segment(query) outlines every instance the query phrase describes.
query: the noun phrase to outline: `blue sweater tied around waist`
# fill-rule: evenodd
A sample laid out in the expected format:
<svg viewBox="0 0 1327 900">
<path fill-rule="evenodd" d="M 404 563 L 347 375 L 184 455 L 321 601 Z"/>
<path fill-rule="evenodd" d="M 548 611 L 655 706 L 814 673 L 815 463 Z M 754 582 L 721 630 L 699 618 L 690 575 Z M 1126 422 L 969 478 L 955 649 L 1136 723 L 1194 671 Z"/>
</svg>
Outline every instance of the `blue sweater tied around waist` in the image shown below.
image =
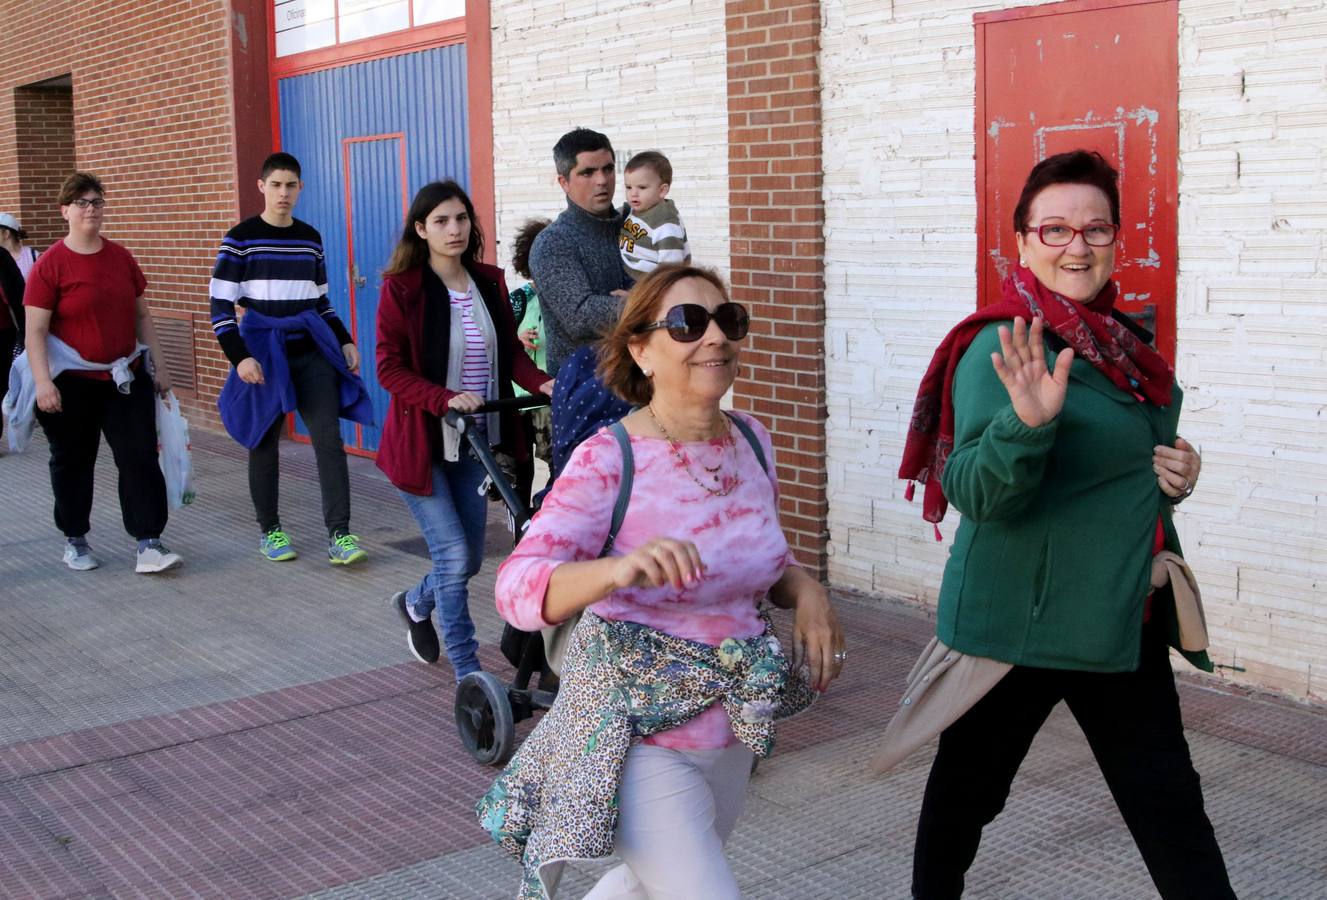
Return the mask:
<svg viewBox="0 0 1327 900">
<path fill-rule="evenodd" d="M 340 417 L 366 425 L 375 424 L 372 404 L 361 379 L 347 368 L 342 349 L 327 322 L 315 310 L 306 310 L 293 316 L 271 317 L 249 309 L 240 320 L 240 332 L 250 353 L 263 369 L 264 384 L 251 384 L 243 381 L 234 368 L 229 374 L 218 399 L 218 407 L 224 428 L 237 442 L 249 449 L 255 449 L 279 416 L 296 411 L 297 406 L 295 391 L 290 375 L 285 343 L 288 335 L 303 332 L 311 337 L 319 353 L 331 363 L 340 377 L 338 382 Z"/>
</svg>

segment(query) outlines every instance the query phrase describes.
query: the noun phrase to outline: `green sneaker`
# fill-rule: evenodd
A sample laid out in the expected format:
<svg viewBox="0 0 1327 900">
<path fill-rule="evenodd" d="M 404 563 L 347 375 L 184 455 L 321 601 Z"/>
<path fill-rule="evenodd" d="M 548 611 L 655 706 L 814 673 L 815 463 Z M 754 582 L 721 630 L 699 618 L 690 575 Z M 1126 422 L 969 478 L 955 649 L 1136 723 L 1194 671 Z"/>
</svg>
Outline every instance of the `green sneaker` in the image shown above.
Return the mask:
<svg viewBox="0 0 1327 900">
<path fill-rule="evenodd" d="M 349 565 L 364 560 L 368 555 L 358 544 L 359 539 L 357 535 L 346 533 L 339 533 L 329 540 L 328 548 L 329 562 L 334 565 Z"/>
<path fill-rule="evenodd" d="M 297 554 L 291 543 L 289 535 L 277 527 L 270 531 L 264 534 L 260 541 L 259 550 L 261 555 L 268 560 L 278 562 L 296 559 Z"/>
</svg>

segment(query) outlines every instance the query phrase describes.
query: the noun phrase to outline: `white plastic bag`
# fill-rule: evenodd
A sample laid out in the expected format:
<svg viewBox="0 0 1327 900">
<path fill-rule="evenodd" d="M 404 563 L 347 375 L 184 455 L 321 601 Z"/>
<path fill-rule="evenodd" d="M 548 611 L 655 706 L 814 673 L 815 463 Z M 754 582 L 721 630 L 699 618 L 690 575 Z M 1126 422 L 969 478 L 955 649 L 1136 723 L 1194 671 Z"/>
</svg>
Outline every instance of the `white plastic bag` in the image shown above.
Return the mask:
<svg viewBox="0 0 1327 900">
<path fill-rule="evenodd" d="M 156 398 L 156 421 L 160 464 L 165 480 L 169 508 L 176 509 L 194 502 L 195 496 L 192 485 L 191 447 L 187 420 L 181 414 L 178 401 L 173 392 L 168 394 L 168 399 Z"/>
</svg>

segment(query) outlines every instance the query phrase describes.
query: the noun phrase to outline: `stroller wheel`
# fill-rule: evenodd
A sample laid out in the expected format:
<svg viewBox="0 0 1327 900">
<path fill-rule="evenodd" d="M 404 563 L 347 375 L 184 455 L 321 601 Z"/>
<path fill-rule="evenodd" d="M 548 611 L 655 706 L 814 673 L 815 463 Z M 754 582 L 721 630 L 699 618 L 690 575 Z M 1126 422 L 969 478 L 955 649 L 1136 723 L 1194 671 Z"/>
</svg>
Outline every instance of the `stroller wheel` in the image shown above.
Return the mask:
<svg viewBox="0 0 1327 900">
<path fill-rule="evenodd" d="M 491 673 L 480 671 L 465 676 L 458 686 L 454 706 L 455 721 L 462 744 L 475 760 L 485 765 L 498 766 L 507 762 L 515 750 L 515 725 L 511 703 L 505 686 Z"/>
</svg>

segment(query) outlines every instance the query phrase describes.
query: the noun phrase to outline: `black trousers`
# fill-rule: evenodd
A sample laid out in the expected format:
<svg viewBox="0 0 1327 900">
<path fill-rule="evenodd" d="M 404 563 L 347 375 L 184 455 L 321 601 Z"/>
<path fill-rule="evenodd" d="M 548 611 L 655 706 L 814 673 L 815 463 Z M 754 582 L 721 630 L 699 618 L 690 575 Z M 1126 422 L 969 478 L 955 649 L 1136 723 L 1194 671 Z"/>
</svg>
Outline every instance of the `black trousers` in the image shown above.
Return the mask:
<svg viewBox="0 0 1327 900">
<path fill-rule="evenodd" d="M 923 800 L 914 855 L 913 898 L 959 898 L 983 830 L 1003 809 L 1013 780 L 1037 732 L 1056 705 L 1063 699 L 1082 729 L 1160 895 L 1167 900 L 1219 900 L 1235 898 L 1212 827 L 1206 815 L 1200 785 L 1182 729 L 1180 709 L 1166 646 L 1158 628 L 1145 626 L 1140 667 L 1135 672 L 1103 674 L 1016 666 L 975 706 L 942 734 Z"/>
<path fill-rule="evenodd" d="M 324 521 L 329 533 L 348 530 L 350 515 L 350 494 L 347 462 L 339 425 L 339 376 L 335 368 L 315 349 L 301 351 L 292 346 L 288 362 L 299 414 L 308 428 L 315 455 L 322 501 Z M 280 526 L 279 507 L 279 440 L 285 425 L 285 417 L 278 417 L 257 447 L 250 451 L 248 466 L 249 484 L 258 523 L 264 533 Z"/>
<path fill-rule="evenodd" d="M 51 453 L 49 465 L 53 492 L 55 524 L 66 537 L 81 537 L 89 533 L 95 470 L 101 434 L 105 436 L 118 470 L 118 491 L 125 531 L 138 540 L 160 537 L 168 518 L 166 488 L 158 461 L 153 382 L 141 366 L 132 381 L 130 393 L 120 394 L 113 381 L 92 379 L 65 372 L 54 380 L 61 395 L 62 411 L 52 414 L 39 411 L 35 414 L 47 437 Z"/>
<path fill-rule="evenodd" d="M 11 327 L 0 332 L 0 398 L 3 398 L 8 391 L 11 364 L 15 345 L 18 336 L 16 331 Z M 5 422 L 4 416 L 0 414 L 0 436 L 2 436 Z M 0 309 L 0 314 L 7 319 L 9 315 L 6 310 Z"/>
</svg>

